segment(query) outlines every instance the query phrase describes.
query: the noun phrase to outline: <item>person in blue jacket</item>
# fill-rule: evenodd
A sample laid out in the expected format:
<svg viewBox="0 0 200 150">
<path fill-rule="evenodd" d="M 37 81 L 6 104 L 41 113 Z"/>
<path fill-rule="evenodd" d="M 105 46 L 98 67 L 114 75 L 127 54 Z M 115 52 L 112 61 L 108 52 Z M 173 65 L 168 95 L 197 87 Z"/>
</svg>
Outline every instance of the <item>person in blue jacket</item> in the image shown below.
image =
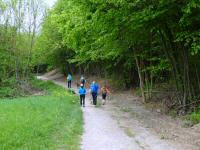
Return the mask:
<svg viewBox="0 0 200 150">
<path fill-rule="evenodd" d="M 82 83 L 85 88 L 85 86 L 86 80 L 82 74 L 81 76 L 80 81 L 81 85 Z"/>
<path fill-rule="evenodd" d="M 84 107 L 85 107 L 85 100 L 86 90 L 83 85 L 82 83 L 80 86 L 79 92 L 80 96 L 80 105 Z"/>
<path fill-rule="evenodd" d="M 98 96 L 99 85 L 94 81 L 93 81 L 90 87 L 91 94 L 93 99 L 93 104 L 96 105 L 97 103 L 97 94 Z"/>
<path fill-rule="evenodd" d="M 72 75 L 70 74 L 68 74 L 67 79 L 68 84 L 68 88 L 71 88 L 72 80 Z"/>
</svg>

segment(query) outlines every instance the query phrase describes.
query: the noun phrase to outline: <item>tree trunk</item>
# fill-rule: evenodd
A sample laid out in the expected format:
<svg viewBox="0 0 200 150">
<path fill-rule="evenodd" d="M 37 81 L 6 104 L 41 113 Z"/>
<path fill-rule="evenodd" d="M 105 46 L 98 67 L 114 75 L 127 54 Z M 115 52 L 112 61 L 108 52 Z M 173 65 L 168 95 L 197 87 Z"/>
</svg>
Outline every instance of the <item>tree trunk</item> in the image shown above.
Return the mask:
<svg viewBox="0 0 200 150">
<path fill-rule="evenodd" d="M 144 83 L 141 70 L 139 62 L 137 56 L 135 56 L 136 65 L 137 65 L 138 72 L 140 83 L 140 88 L 142 96 L 142 99 L 144 103 L 146 102 L 144 90 Z"/>
</svg>

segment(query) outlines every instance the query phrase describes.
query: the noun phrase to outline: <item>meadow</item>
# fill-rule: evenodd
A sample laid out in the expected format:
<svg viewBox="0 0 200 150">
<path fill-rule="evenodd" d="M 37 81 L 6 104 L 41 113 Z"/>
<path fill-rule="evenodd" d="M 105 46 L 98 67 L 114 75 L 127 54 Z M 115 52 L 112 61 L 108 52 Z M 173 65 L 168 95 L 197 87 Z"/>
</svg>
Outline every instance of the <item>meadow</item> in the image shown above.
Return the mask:
<svg viewBox="0 0 200 150">
<path fill-rule="evenodd" d="M 46 92 L 41 96 L 34 96 L 22 97 L 11 99 L 1 99 L 0 102 L 0 150 L 43 150 L 72 149 L 74 150 L 79 149 L 80 143 L 80 137 L 82 133 L 82 126 L 83 122 L 82 113 L 80 108 L 78 104 L 78 97 L 69 93 L 63 88 L 51 82 L 47 82 L 35 80 L 33 82 L 34 87 L 38 88 Z"/>
</svg>

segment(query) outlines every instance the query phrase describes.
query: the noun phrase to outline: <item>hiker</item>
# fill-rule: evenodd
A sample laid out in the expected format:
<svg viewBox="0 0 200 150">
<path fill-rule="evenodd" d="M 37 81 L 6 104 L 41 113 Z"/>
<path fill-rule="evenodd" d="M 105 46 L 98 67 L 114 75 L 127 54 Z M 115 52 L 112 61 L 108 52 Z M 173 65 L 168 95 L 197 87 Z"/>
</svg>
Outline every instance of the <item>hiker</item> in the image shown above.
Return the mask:
<svg viewBox="0 0 200 150">
<path fill-rule="evenodd" d="M 80 96 L 80 105 L 84 107 L 85 107 L 85 100 L 86 90 L 83 85 L 82 83 L 80 86 L 79 92 Z"/>
<path fill-rule="evenodd" d="M 70 74 L 68 74 L 67 79 L 68 84 L 68 88 L 71 88 L 72 80 L 72 75 Z"/>
<path fill-rule="evenodd" d="M 94 106 L 95 105 L 97 104 L 97 98 L 99 86 L 98 85 L 95 81 L 93 81 L 90 87 L 91 94 L 92 96 Z"/>
<path fill-rule="evenodd" d="M 80 83 L 83 84 L 84 88 L 85 86 L 86 80 L 83 75 L 82 75 L 80 79 Z"/>
<path fill-rule="evenodd" d="M 102 97 L 102 104 L 105 105 L 106 103 L 106 98 L 108 93 L 110 93 L 110 92 L 106 86 L 105 84 L 101 89 Z"/>
</svg>

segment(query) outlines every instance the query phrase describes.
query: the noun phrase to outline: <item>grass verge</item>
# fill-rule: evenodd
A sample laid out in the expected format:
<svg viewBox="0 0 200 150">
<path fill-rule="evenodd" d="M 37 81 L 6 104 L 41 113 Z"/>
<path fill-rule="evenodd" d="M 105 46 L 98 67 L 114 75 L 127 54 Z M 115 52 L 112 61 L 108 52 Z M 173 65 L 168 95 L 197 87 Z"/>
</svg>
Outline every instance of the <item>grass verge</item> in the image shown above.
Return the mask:
<svg viewBox="0 0 200 150">
<path fill-rule="evenodd" d="M 187 118 L 192 121 L 192 122 L 196 124 L 199 123 L 200 123 L 200 107 L 198 110 L 194 112 L 189 115 L 188 116 Z"/>
<path fill-rule="evenodd" d="M 83 122 L 82 113 L 78 102 L 78 98 L 73 95 L 69 93 L 63 88 L 54 84 L 55 83 L 35 80 L 33 82 L 33 86 L 47 91 L 45 96 L 33 96 L 20 98 L 10 99 L 1 99 L 0 102 L 0 150 L 54 150 L 61 149 L 74 150 L 78 150 L 80 145 L 80 137 L 83 131 L 82 126 Z"/>
</svg>

